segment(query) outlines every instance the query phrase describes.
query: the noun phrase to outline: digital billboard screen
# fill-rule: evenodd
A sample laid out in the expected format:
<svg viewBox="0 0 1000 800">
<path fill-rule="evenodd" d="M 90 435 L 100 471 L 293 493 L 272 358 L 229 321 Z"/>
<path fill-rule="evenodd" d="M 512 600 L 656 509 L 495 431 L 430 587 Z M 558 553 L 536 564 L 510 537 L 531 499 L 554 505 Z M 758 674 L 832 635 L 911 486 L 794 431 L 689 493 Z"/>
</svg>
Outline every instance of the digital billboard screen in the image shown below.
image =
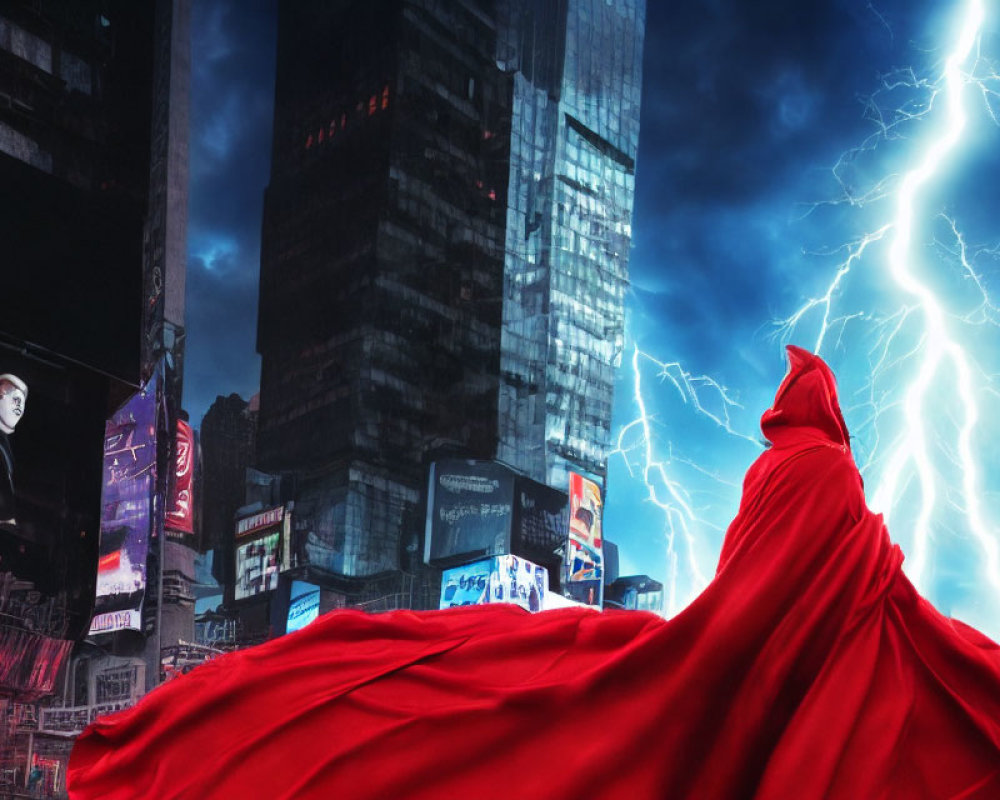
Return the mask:
<svg viewBox="0 0 1000 800">
<path fill-rule="evenodd" d="M 320 587 L 314 584 L 303 581 L 294 580 L 291 587 L 289 608 L 286 627 L 286 633 L 290 633 L 304 627 L 319 617 L 320 604 Z"/>
<path fill-rule="evenodd" d="M 509 552 L 513 508 L 514 474 L 512 470 L 494 462 L 452 459 L 435 462 L 430 466 L 425 546 L 425 562 L 439 566 L 444 566 L 472 558 Z"/>
<path fill-rule="evenodd" d="M 234 599 L 240 600 L 256 596 L 277 589 L 282 553 L 282 538 L 285 516 L 284 507 L 277 507 L 240 519 L 236 529 L 235 576 Z"/>
<path fill-rule="evenodd" d="M 569 498 L 570 515 L 567 562 L 567 581 L 564 590 L 572 599 L 591 605 L 601 606 L 603 594 L 603 566 L 602 521 L 603 505 L 600 486 L 576 473 L 570 473 Z"/>
<path fill-rule="evenodd" d="M 171 500 L 166 507 L 165 526 L 175 532 L 192 535 L 194 531 L 193 524 L 193 508 L 192 485 L 194 469 L 195 449 L 194 434 L 189 424 L 182 420 L 177 420 L 175 447 L 175 461 L 174 484 Z"/>
<path fill-rule="evenodd" d="M 95 611 L 90 630 L 91 634 L 106 633 L 124 629 L 141 630 L 141 608 L 146 585 L 146 564 L 151 533 L 152 505 L 156 473 L 156 418 L 160 379 L 157 371 L 147 385 L 122 406 L 106 423 L 103 464 L 102 506 Z"/>
<path fill-rule="evenodd" d="M 549 585 L 548 571 L 543 567 L 523 558 L 512 555 L 501 555 L 450 568 L 443 571 L 439 607 L 443 609 L 463 605 L 478 605 L 490 603 L 513 603 L 533 612 L 542 610 Z"/>
</svg>

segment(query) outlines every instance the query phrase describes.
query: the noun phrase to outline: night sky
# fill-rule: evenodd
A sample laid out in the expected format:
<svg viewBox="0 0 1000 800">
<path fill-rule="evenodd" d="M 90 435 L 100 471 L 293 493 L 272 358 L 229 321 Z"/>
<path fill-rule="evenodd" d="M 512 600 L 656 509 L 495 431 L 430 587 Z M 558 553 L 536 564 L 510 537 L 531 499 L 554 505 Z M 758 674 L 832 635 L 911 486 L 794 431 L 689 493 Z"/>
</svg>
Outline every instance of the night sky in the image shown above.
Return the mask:
<svg viewBox="0 0 1000 800">
<path fill-rule="evenodd" d="M 784 372 L 783 342 L 817 348 L 839 375 L 841 398 L 870 503 L 889 472 L 896 439 L 921 427 L 902 418 L 907 389 L 932 344 L 948 340 L 968 349 L 975 401 L 984 413 L 969 440 L 977 468 L 973 504 L 962 490 L 962 406 L 955 397 L 960 375 L 945 363 L 918 417 L 929 423 L 929 457 L 939 500 L 924 548 L 915 516 L 927 488 L 904 472 L 896 498 L 880 507 L 919 587 L 941 608 L 1000 636 L 1000 581 L 990 583 L 988 555 L 976 532 L 995 538 L 998 510 L 996 389 L 989 379 L 1000 372 L 996 309 L 988 294 L 998 282 L 1000 129 L 989 58 L 1000 55 L 997 18 L 986 18 L 980 43 L 961 68 L 977 80 L 962 93 L 969 124 L 917 199 L 910 263 L 941 302 L 947 333 L 926 334 L 926 313 L 888 275 L 889 256 L 902 179 L 946 127 L 950 112 L 943 94 L 930 101 L 961 28 L 965 2 L 829 0 L 697 0 L 685 4 L 648 0 L 641 125 L 627 329 L 613 428 L 625 451 L 611 457 L 605 534 L 622 547 L 622 573 L 645 572 L 674 586 L 672 611 L 682 606 L 712 573 L 725 525 L 736 511 L 743 472 L 760 450 L 758 422 Z M 275 42 L 275 2 L 193 0 L 191 166 L 185 405 L 196 425 L 217 394 L 251 395 L 259 386 L 259 361 L 254 349 L 262 194 L 268 180 Z M 790 331 L 775 325 L 824 293 L 863 236 L 882 230 L 832 294 L 826 335 L 819 340 L 825 307 L 814 308 Z M 669 485 L 654 474 L 654 502 L 642 476 L 647 457 L 662 466 Z M 643 401 L 635 397 L 634 348 Z M 648 425 L 629 425 L 645 408 Z"/>
</svg>

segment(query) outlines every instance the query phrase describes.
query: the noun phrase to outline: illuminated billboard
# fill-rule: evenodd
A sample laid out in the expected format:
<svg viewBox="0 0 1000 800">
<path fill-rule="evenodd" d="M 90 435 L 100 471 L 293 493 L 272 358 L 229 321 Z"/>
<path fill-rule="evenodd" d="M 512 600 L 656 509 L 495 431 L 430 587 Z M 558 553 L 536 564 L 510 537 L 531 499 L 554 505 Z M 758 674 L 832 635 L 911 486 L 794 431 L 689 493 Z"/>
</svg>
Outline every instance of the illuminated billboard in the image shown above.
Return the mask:
<svg viewBox="0 0 1000 800">
<path fill-rule="evenodd" d="M 563 591 L 572 599 L 591 605 L 601 606 L 603 591 L 602 500 L 600 486 L 576 473 L 570 472 L 569 501 L 570 513 L 567 564 L 567 580 Z"/>
<path fill-rule="evenodd" d="M 501 555 L 446 569 L 442 575 L 441 593 L 439 607 L 443 609 L 457 606 L 493 603 L 513 603 L 533 612 L 543 610 L 545 597 L 549 588 L 548 571 L 543 567 L 513 555 Z"/>
<path fill-rule="evenodd" d="M 305 581 L 293 580 L 291 588 L 289 608 L 286 627 L 286 634 L 303 628 L 319 616 L 320 602 L 320 587 Z"/>
<path fill-rule="evenodd" d="M 235 576 L 234 599 L 240 600 L 260 595 L 277 588 L 288 519 L 283 506 L 279 506 L 239 519 L 236 528 Z"/>
<path fill-rule="evenodd" d="M 177 426 L 175 444 L 175 462 L 174 485 L 171 501 L 167 505 L 165 520 L 165 527 L 172 531 L 193 536 L 193 506 L 192 485 L 194 469 L 195 448 L 194 435 L 188 423 L 182 420 L 177 420 Z"/>
<path fill-rule="evenodd" d="M 424 555 L 427 563 L 443 568 L 495 555 L 512 554 L 544 566 L 557 588 L 564 560 L 569 514 L 568 493 L 533 480 L 498 462 L 488 461 L 449 459 L 431 463 L 429 475 Z"/>
<path fill-rule="evenodd" d="M 509 552 L 513 507 L 513 471 L 493 461 L 445 460 L 431 463 L 429 478 L 427 528 L 425 542 L 425 562 L 442 566 L 479 557 Z"/>
<path fill-rule="evenodd" d="M 145 387 L 122 406 L 107 422 L 105 430 L 99 556 L 95 608 L 90 633 L 96 634 L 128 629 L 141 631 L 141 608 L 146 585 L 146 563 L 151 533 L 152 505 L 156 474 L 156 418 L 160 379 L 157 371 Z"/>
</svg>

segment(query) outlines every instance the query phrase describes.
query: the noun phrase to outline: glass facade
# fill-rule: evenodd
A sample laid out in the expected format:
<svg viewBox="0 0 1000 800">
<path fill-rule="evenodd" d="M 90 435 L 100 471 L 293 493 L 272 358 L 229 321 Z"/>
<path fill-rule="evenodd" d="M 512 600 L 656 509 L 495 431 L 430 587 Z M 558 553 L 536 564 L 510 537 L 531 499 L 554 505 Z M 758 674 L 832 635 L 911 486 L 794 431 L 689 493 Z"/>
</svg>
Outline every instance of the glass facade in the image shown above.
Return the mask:
<svg viewBox="0 0 1000 800">
<path fill-rule="evenodd" d="M 640 102 L 645 0 L 577 0 L 541 3 L 513 0 L 503 8 L 505 38 L 501 50 L 508 67 L 515 69 L 502 336 L 499 458 L 556 487 L 568 486 L 568 473 L 575 470 L 603 482 L 609 445 L 614 373 L 622 352 Z"/>
<path fill-rule="evenodd" d="M 428 465 L 441 457 L 501 459 L 543 482 L 565 489 L 570 469 L 603 480 L 609 441 L 613 374 L 621 349 L 638 119 L 643 1 L 457 0 L 298 2 L 280 4 L 272 176 L 265 198 L 258 337 L 262 368 L 258 463 L 263 470 L 294 473 L 295 525 L 292 547 L 296 561 L 325 575 L 352 579 L 424 570 L 420 556 Z"/>
</svg>

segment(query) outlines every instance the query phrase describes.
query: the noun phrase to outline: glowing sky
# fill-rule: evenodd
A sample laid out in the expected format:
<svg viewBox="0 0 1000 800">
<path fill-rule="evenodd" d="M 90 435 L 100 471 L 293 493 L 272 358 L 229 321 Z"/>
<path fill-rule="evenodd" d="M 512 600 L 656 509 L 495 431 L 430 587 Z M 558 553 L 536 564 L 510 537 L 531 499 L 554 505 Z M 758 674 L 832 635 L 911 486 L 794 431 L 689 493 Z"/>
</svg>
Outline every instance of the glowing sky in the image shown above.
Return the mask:
<svg viewBox="0 0 1000 800">
<path fill-rule="evenodd" d="M 938 123 L 934 107 L 921 117 L 956 34 L 962 3 L 843 0 L 708 0 L 679 4 L 649 0 L 628 322 L 629 346 L 623 360 L 615 411 L 615 433 L 638 415 L 631 362 L 635 345 L 650 357 L 637 358 L 652 441 L 650 452 L 684 491 L 691 551 L 677 538 L 677 605 L 699 586 L 694 574 L 711 575 L 725 525 L 736 509 L 743 472 L 759 450 L 757 423 L 784 371 L 780 330 L 773 325 L 823 293 L 859 241 L 893 220 L 894 188 Z M 185 404 L 196 424 L 217 394 L 255 392 L 259 370 L 254 344 L 261 203 L 268 172 L 274 59 L 274 3 L 195 0 L 193 18 L 192 145 Z M 969 346 L 982 416 L 970 441 L 981 466 L 979 500 L 991 536 L 1000 507 L 996 474 L 997 396 L 987 377 L 1000 371 L 995 309 L 985 298 L 998 281 L 1000 129 L 988 112 L 1000 106 L 974 87 L 965 96 L 970 120 L 959 149 L 945 160 L 945 176 L 930 183 L 914 221 L 913 253 L 923 273 L 943 298 L 949 333 Z M 889 234 L 865 249 L 833 296 L 831 318 L 851 317 L 831 327 L 821 350 L 838 374 L 845 414 L 870 493 L 884 473 L 908 376 L 912 374 L 921 317 L 885 273 Z M 927 568 L 919 584 L 938 606 L 1000 636 L 1000 601 L 983 575 L 984 553 L 962 516 L 961 474 L 947 465 L 960 448 L 954 436 L 932 452 L 946 512 L 931 517 Z M 671 574 L 664 514 L 619 455 L 610 464 L 606 535 L 622 546 L 622 572 L 645 572 L 663 581 Z M 955 373 L 946 373 L 923 407 L 935 434 L 958 430 Z M 901 512 L 890 517 L 891 531 L 912 562 L 914 519 Z M 814 348 L 821 318 L 811 312 L 790 335 L 790 341 Z M 979 53 L 984 60 L 999 52 L 995 12 L 986 17 Z M 647 455 L 636 426 L 624 438 L 632 467 Z M 900 509 L 919 508 L 919 481 L 904 481 Z M 698 395 L 685 394 L 684 376 L 714 380 L 689 384 Z M 665 381 L 656 362 L 676 364 Z M 712 416 L 696 413 L 695 395 Z M 988 75 L 988 64 L 980 60 L 975 75 Z"/>
</svg>

